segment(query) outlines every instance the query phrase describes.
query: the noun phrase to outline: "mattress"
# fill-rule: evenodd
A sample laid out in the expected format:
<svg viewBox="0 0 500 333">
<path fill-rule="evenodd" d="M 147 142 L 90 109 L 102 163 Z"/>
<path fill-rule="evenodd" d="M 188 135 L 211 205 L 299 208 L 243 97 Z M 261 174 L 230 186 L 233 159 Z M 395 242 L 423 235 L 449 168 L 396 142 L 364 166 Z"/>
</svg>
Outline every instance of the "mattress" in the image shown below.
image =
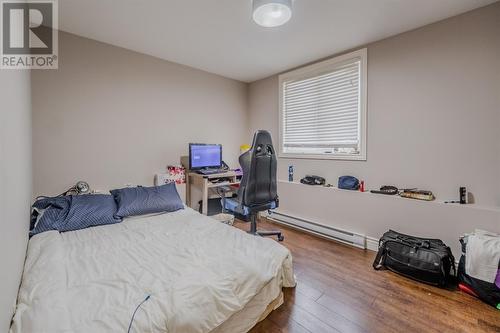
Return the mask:
<svg viewBox="0 0 500 333">
<path fill-rule="evenodd" d="M 290 252 L 275 240 L 253 236 L 187 208 L 173 213 L 125 219 L 122 223 L 63 233 L 53 231 L 41 233 L 30 240 L 18 302 L 11 329 L 11 333 L 48 332 L 127 332 L 134 309 L 141 304 L 132 323 L 130 332 L 181 332 L 185 333 L 212 332 L 245 332 L 255 324 L 271 302 L 280 296 L 281 287 L 293 287 L 295 283 Z"/>
<path fill-rule="evenodd" d="M 244 308 L 233 315 L 230 318 L 215 329 L 210 332 L 212 333 L 225 333 L 248 332 L 256 324 L 264 319 L 274 310 L 283 304 L 284 297 L 280 287 L 277 282 L 279 278 L 275 278 L 272 283 L 269 284 L 255 296 L 252 300 L 248 302 Z M 273 300 L 271 295 L 275 295 L 279 295 Z"/>
</svg>

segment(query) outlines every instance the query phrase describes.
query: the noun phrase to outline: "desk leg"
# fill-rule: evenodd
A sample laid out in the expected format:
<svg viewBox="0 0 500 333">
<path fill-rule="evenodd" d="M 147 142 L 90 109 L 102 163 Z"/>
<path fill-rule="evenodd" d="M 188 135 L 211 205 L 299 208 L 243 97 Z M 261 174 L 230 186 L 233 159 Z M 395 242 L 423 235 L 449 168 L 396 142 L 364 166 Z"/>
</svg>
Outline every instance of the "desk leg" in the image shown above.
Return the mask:
<svg viewBox="0 0 500 333">
<path fill-rule="evenodd" d="M 202 214 L 207 215 L 208 213 L 208 179 L 204 178 L 203 181 L 203 185 L 202 204 Z"/>
<path fill-rule="evenodd" d="M 191 178 L 189 174 L 187 174 L 186 177 L 186 196 L 185 201 L 187 206 L 190 207 L 191 207 L 191 183 L 190 178 Z"/>
</svg>

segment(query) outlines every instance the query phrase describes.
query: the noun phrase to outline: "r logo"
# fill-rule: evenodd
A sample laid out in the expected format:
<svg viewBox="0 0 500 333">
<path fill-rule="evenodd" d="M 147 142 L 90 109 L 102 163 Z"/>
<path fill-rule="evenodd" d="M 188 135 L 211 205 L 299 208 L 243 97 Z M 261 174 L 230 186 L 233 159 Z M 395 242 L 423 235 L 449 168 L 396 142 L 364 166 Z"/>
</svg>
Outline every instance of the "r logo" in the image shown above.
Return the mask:
<svg viewBox="0 0 500 333">
<path fill-rule="evenodd" d="M 1 49 L 0 69 L 58 69 L 58 0 L 0 0 L 1 38 L 0 45 Z"/>
<path fill-rule="evenodd" d="M 2 38 L 3 42 L 3 55 L 37 54 L 53 54 L 53 2 L 2 2 L 2 8 L 3 34 Z"/>
</svg>

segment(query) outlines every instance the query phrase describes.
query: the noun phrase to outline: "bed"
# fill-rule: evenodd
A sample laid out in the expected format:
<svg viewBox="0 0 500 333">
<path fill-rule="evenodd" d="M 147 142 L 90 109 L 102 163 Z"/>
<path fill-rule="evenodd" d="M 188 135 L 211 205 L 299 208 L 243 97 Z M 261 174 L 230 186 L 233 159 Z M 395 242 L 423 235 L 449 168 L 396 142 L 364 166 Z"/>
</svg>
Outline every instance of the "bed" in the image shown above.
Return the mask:
<svg viewBox="0 0 500 333">
<path fill-rule="evenodd" d="M 245 332 L 282 303 L 282 287 L 293 287 L 295 282 L 290 251 L 274 240 L 253 236 L 186 208 L 175 212 L 126 218 L 120 223 L 61 233 L 54 231 L 43 232 L 31 238 L 11 333 L 48 332 L 127 332 L 131 322 L 130 332 L 180 332 L 184 333 L 211 332 Z M 132 323 L 132 313 L 138 308 Z"/>
</svg>

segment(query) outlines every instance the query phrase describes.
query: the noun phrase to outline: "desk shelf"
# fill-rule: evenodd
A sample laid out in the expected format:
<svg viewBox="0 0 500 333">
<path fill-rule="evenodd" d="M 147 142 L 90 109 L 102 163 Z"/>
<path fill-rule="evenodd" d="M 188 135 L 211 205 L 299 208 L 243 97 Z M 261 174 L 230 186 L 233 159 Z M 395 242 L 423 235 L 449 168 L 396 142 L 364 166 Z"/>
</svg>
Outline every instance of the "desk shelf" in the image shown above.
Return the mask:
<svg viewBox="0 0 500 333">
<path fill-rule="evenodd" d="M 208 211 L 207 203 L 210 195 L 211 190 L 221 187 L 228 186 L 233 187 L 240 184 L 240 177 L 243 175 L 239 172 L 233 170 L 229 170 L 226 172 L 208 175 L 205 175 L 194 172 L 188 172 L 186 176 L 186 202 L 188 206 L 191 206 L 191 187 L 195 186 L 201 189 L 202 193 L 202 213 L 206 215 Z M 211 181 L 220 178 L 224 178 L 229 180 L 219 183 Z"/>
<path fill-rule="evenodd" d="M 215 188 L 225 186 L 235 186 L 240 184 L 240 182 L 238 181 L 236 182 L 230 182 L 212 183 L 208 182 L 208 188 Z"/>
</svg>

